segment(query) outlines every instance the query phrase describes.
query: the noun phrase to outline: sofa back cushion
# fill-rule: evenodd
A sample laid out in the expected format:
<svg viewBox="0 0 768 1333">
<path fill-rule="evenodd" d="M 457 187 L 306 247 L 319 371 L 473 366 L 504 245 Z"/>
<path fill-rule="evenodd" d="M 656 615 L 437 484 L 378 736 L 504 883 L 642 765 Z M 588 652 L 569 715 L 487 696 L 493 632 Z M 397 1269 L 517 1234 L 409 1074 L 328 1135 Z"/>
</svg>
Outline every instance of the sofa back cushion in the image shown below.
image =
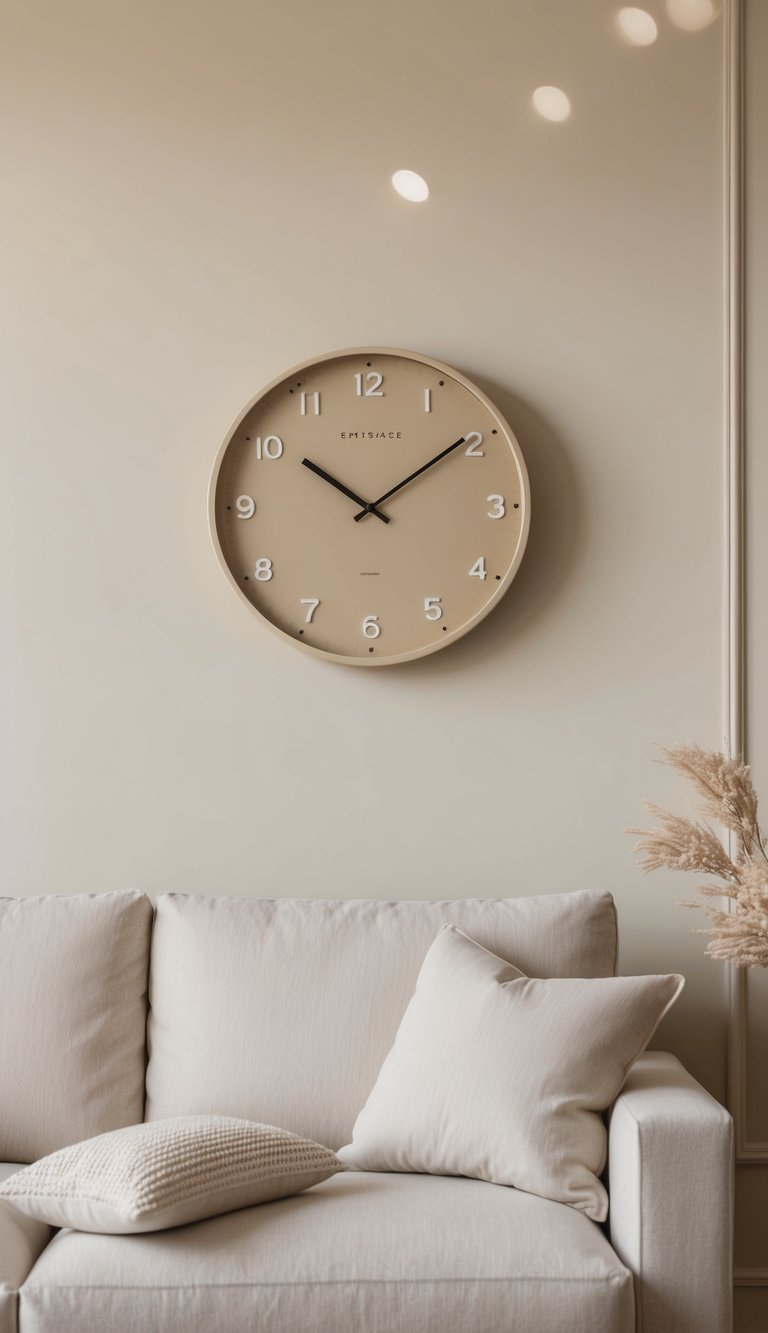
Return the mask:
<svg viewBox="0 0 768 1333">
<path fill-rule="evenodd" d="M 82 1139 L 140 1121 L 143 1116 L 148 966 L 152 907 L 148 898 L 136 892 L 0 900 L 0 1160 L 27 1163 Z"/>
<path fill-rule="evenodd" d="M 147 1119 L 196 1114 L 234 1115 L 278 1126 L 336 1149 L 349 1140 L 353 1124 L 375 1082 L 411 996 L 425 954 L 442 926 L 449 921 L 532 977 L 613 976 L 616 963 L 616 920 L 610 894 L 587 892 L 537 898 L 427 902 L 280 900 L 170 895 L 158 899 L 151 953 Z"/>
</svg>

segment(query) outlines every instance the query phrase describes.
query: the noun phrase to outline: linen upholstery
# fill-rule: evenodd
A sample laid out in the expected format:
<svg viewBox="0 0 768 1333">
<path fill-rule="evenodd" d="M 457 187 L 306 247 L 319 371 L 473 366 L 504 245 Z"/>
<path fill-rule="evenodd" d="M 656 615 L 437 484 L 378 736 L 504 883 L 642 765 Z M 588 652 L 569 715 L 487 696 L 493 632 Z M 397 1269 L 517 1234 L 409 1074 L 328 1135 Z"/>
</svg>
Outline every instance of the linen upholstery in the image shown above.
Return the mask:
<svg viewBox="0 0 768 1333">
<path fill-rule="evenodd" d="M 152 909 L 149 900 L 140 893 L 120 892 L 107 894 L 0 899 L 0 1065 L 3 1097 L 0 1101 L 0 1159 L 27 1163 L 73 1142 L 143 1119 L 148 956 Z"/>
<path fill-rule="evenodd" d="M 51 1228 L 45 1224 L 21 1215 L 6 1202 L 0 1200 L 0 1333 L 18 1333 L 17 1309 L 18 1305 L 18 1290 L 51 1236 Z M 0 1183 L 19 1169 L 16 1164 L 0 1163 Z"/>
<path fill-rule="evenodd" d="M 178 1118 L 119 1129 L 63 1149 L 16 1173 L 0 1187 L 0 1196 L 23 1213 L 59 1227 L 72 1227 L 95 1233 L 134 1234 L 174 1227 L 302 1191 L 344 1169 L 331 1150 L 277 1128 L 232 1118 L 203 1116 Z"/>
<path fill-rule="evenodd" d="M 149 1328 L 167 1333 L 254 1333 L 347 1333 L 509 1333 L 513 1330 L 539 1330 L 554 1333 L 633 1333 L 633 1281 L 598 1227 L 573 1209 L 499 1186 L 455 1178 L 349 1173 L 324 1182 L 307 1194 L 151 1236 L 125 1238 L 64 1232 L 55 1237 L 21 1290 L 22 1333 L 132 1333 Z"/>
<path fill-rule="evenodd" d="M 356 1122 L 351 1143 L 338 1153 L 352 1167 L 376 1171 L 424 1171 L 441 1175 L 463 1175 L 523 1189 L 581 1210 L 597 1222 L 606 1220 L 608 1196 L 598 1177 L 605 1167 L 607 1144 L 603 1115 L 619 1092 L 627 1071 L 682 988 L 682 976 L 531 979 L 448 924 L 427 951 L 412 998 L 375 1085 Z"/>
<path fill-rule="evenodd" d="M 687 1072 L 673 1055 L 650 1051 L 636 1061 L 612 1110 L 609 1138 L 610 1237 L 615 1250 L 635 1275 L 638 1333 L 728 1333 L 731 1327 L 733 1196 L 733 1133 L 731 1117 Z"/>
<path fill-rule="evenodd" d="M 611 976 L 616 965 L 616 923 L 612 897 L 607 893 L 585 892 L 536 898 L 427 902 L 269 900 L 167 895 L 158 899 L 152 942 L 146 1118 L 206 1113 L 238 1116 L 280 1126 L 334 1148 L 348 1142 L 354 1121 L 374 1082 L 413 991 L 423 957 L 443 924 L 451 922 L 531 976 Z"/>
</svg>

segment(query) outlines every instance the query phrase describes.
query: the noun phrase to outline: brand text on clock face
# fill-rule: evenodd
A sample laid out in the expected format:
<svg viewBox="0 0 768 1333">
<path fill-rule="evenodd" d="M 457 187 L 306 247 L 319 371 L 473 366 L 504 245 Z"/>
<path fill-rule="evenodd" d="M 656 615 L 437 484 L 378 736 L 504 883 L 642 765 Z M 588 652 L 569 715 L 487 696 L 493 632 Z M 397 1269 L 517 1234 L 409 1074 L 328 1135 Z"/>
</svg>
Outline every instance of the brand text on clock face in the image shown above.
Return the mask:
<svg viewBox="0 0 768 1333">
<path fill-rule="evenodd" d="M 404 434 L 400 431 L 344 431 L 340 432 L 340 439 L 402 439 Z"/>
</svg>

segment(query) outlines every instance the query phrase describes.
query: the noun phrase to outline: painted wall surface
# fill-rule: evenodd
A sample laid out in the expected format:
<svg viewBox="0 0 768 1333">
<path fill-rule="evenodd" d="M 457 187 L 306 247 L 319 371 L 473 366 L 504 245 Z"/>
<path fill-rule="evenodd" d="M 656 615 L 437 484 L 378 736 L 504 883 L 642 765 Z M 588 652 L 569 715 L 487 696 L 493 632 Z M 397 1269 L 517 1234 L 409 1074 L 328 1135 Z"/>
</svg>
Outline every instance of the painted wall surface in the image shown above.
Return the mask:
<svg viewBox="0 0 768 1333">
<path fill-rule="evenodd" d="M 605 0 L 518 0 L 283 3 L 6 0 L 2 43 L 5 177 L 2 536 L 4 892 L 26 894 L 116 889 L 308 896 L 457 897 L 610 888 L 619 900 L 624 972 L 682 970 L 689 986 L 661 1037 L 718 1096 L 724 1091 L 725 972 L 707 961 L 678 902 L 691 887 L 635 868 L 624 826 L 643 820 L 643 798 L 680 806 L 683 787 L 651 759 L 654 742 L 721 743 L 722 367 L 722 24 L 692 35 L 675 28 L 654 0 L 660 40 L 644 50 L 624 44 Z M 260 628 L 222 579 L 206 531 L 206 486 L 215 451 L 239 408 L 264 383 L 305 356 L 364 343 L 410 347 L 454 364 L 494 397 L 519 436 L 532 477 L 534 526 L 523 567 L 503 606 L 457 647 L 409 666 L 368 673 L 310 660 Z M 572 120 L 555 126 L 533 113 L 530 93 L 540 84 L 561 85 L 573 100 Z M 424 208 L 402 202 L 388 184 L 392 170 L 420 170 L 433 190 Z"/>
</svg>

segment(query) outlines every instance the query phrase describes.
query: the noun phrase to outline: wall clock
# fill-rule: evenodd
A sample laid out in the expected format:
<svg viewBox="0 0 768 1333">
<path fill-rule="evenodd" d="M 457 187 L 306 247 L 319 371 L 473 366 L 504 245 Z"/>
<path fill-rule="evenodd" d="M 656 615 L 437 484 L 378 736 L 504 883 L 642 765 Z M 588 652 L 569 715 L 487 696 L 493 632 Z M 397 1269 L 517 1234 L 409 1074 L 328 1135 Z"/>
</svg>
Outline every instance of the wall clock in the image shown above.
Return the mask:
<svg viewBox="0 0 768 1333">
<path fill-rule="evenodd" d="M 242 599 L 263 622 L 306 651 L 347 665 L 380 666 L 406 661 L 442 649 L 476 626 L 499 602 L 521 563 L 530 526 L 530 493 L 524 458 L 509 426 L 485 394 L 455 370 L 428 357 L 394 349 L 364 348 L 336 352 L 303 363 L 266 386 L 244 409 L 219 450 L 210 484 L 209 511 L 212 538 L 225 574 Z"/>
</svg>

